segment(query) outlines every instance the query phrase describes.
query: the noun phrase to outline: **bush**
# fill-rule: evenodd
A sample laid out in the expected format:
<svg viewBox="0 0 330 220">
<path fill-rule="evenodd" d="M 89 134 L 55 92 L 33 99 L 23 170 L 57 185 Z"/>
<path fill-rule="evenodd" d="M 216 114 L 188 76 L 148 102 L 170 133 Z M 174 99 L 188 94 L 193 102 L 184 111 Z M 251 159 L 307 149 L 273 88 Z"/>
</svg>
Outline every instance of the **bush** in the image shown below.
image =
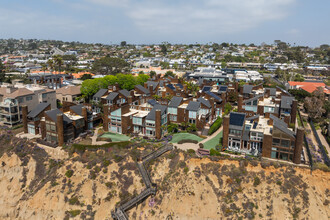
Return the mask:
<svg viewBox="0 0 330 220">
<path fill-rule="evenodd" d="M 81 212 L 81 210 L 73 210 L 69 211 L 69 212 L 72 218 L 73 217 L 74 217 L 80 214 Z"/>
<path fill-rule="evenodd" d="M 193 155 L 195 154 L 195 150 L 191 149 L 189 149 L 188 148 L 187 153 Z"/>
<path fill-rule="evenodd" d="M 188 143 L 192 143 L 196 144 L 199 142 L 197 140 L 185 139 L 181 140 L 177 143 L 179 144 Z"/>
<path fill-rule="evenodd" d="M 80 203 L 77 197 L 71 197 L 73 198 L 69 199 L 69 204 L 72 205 L 79 205 Z"/>
<path fill-rule="evenodd" d="M 70 178 L 73 174 L 73 170 L 69 169 L 71 170 L 67 170 L 65 174 L 66 176 L 66 177 Z"/>
<path fill-rule="evenodd" d="M 259 185 L 260 183 L 260 178 L 259 177 L 255 177 L 254 179 L 254 183 L 253 184 L 255 187 Z"/>
<path fill-rule="evenodd" d="M 210 156 L 221 156 L 221 153 L 214 149 L 211 149 L 210 152 Z"/>
<path fill-rule="evenodd" d="M 203 143 L 199 143 L 199 147 L 201 148 L 205 148 L 204 147 Z"/>
<path fill-rule="evenodd" d="M 222 124 L 222 120 L 223 122 L 222 117 L 221 119 L 218 115 L 218 118 L 216 120 L 211 126 L 208 132 L 208 135 L 211 135 L 212 134 L 220 128 Z"/>
<path fill-rule="evenodd" d="M 185 167 L 184 170 L 185 173 L 187 174 L 189 170 L 189 168 L 187 167 Z"/>
</svg>

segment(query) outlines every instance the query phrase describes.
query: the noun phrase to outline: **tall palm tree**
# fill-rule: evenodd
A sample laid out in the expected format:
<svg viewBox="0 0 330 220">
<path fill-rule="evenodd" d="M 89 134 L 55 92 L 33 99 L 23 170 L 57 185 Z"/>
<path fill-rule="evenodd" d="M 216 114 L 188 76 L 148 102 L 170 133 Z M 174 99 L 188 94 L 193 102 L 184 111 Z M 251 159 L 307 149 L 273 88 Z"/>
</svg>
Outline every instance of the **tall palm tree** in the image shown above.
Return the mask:
<svg viewBox="0 0 330 220">
<path fill-rule="evenodd" d="M 49 70 L 50 68 L 50 70 L 51 75 L 54 68 L 54 60 L 52 59 L 48 59 L 47 63 Z"/>
<path fill-rule="evenodd" d="M 61 71 L 61 67 L 63 64 L 63 58 L 61 56 L 57 55 L 55 56 L 54 57 L 55 64 L 58 66 L 58 71 L 60 72 Z"/>
</svg>

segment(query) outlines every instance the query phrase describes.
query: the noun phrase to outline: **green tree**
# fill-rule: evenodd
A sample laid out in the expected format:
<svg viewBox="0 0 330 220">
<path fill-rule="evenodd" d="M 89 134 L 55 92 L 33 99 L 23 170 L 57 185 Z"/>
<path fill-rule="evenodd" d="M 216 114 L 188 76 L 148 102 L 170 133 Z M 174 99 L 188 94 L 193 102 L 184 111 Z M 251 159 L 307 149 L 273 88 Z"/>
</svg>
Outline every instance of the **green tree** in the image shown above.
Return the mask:
<svg viewBox="0 0 330 220">
<path fill-rule="evenodd" d="M 167 71 L 164 76 L 165 77 L 170 77 L 168 76 L 175 77 L 174 73 L 171 71 Z"/>
<path fill-rule="evenodd" d="M 167 46 L 164 44 L 160 45 L 161 48 L 161 52 L 165 55 L 167 54 Z"/>
<path fill-rule="evenodd" d="M 0 82 L 4 82 L 6 77 L 5 76 L 5 71 L 4 73 L 5 68 L 1 60 L 0 61 Z"/>
<path fill-rule="evenodd" d="M 114 85 L 118 82 L 118 78 L 116 76 L 112 75 L 108 75 L 103 78 L 107 81 L 108 85 Z"/>
<path fill-rule="evenodd" d="M 136 81 L 134 77 L 130 74 L 118 74 L 116 75 L 118 79 L 118 83 L 120 87 L 120 88 L 130 90 L 134 89 L 135 85 L 136 85 Z"/>
<path fill-rule="evenodd" d="M 144 74 L 139 74 L 136 78 L 136 83 L 141 85 L 145 85 L 143 84 L 148 81 L 149 77 L 148 75 Z"/>
<path fill-rule="evenodd" d="M 52 59 L 48 59 L 47 62 L 48 67 L 50 70 L 50 72 L 51 74 L 54 69 L 55 63 L 54 65 L 54 60 Z"/>
<path fill-rule="evenodd" d="M 125 41 L 121 41 L 120 45 L 123 47 L 125 47 L 127 44 L 127 42 Z"/>
<path fill-rule="evenodd" d="M 154 71 L 150 71 L 149 75 L 151 79 L 152 78 L 155 76 L 156 76 L 156 72 Z"/>
<path fill-rule="evenodd" d="M 90 74 L 84 74 L 80 79 L 84 81 L 84 80 L 91 79 L 92 79 L 92 75 Z"/>
<path fill-rule="evenodd" d="M 61 68 L 63 64 L 63 58 L 59 55 L 57 55 L 53 57 L 55 64 L 58 68 L 59 73 L 61 70 Z"/>
<path fill-rule="evenodd" d="M 92 70 L 93 73 L 98 73 L 106 75 L 120 73 L 121 71 L 122 73 L 124 69 L 130 65 L 124 60 L 119 58 L 110 57 L 106 56 L 108 57 L 104 57 L 97 60 L 93 63 Z"/>
<path fill-rule="evenodd" d="M 100 88 L 107 88 L 108 86 L 108 85 L 107 81 L 103 78 L 99 78 L 95 79 L 88 79 L 82 82 L 81 88 L 81 92 L 83 96 L 84 97 L 88 100 L 97 92 L 98 92 Z"/>
</svg>

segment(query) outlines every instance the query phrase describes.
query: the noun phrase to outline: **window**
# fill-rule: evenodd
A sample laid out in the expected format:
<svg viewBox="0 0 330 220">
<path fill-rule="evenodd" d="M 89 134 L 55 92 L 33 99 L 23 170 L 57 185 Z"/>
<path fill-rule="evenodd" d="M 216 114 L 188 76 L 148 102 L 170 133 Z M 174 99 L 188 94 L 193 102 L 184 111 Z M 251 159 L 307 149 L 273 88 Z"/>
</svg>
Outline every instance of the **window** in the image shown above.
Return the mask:
<svg viewBox="0 0 330 220">
<path fill-rule="evenodd" d="M 241 131 L 239 130 L 231 129 L 230 128 L 229 133 L 233 135 L 240 136 L 241 135 Z"/>
<path fill-rule="evenodd" d="M 280 139 L 274 138 L 273 139 L 273 145 L 275 146 L 279 146 L 280 144 Z"/>
<path fill-rule="evenodd" d="M 177 113 L 177 108 L 171 107 L 168 108 L 168 113 L 171 114 L 172 114 L 176 115 Z"/>
<path fill-rule="evenodd" d="M 18 100 L 19 103 L 21 103 L 25 100 L 21 97 L 19 97 Z"/>
<path fill-rule="evenodd" d="M 197 112 L 193 111 L 189 111 L 189 118 L 191 118 L 195 119 L 197 115 Z"/>
<path fill-rule="evenodd" d="M 133 118 L 133 124 L 142 125 L 142 118 L 134 117 Z"/>
<path fill-rule="evenodd" d="M 155 121 L 150 120 L 146 120 L 146 126 L 153 127 L 155 127 Z"/>
<path fill-rule="evenodd" d="M 170 115 L 170 120 L 173 121 L 177 121 L 177 116 L 175 115 Z"/>
<path fill-rule="evenodd" d="M 27 96 L 26 99 L 26 101 L 31 101 L 33 99 L 32 96 Z"/>
<path fill-rule="evenodd" d="M 42 96 L 43 99 L 47 98 L 47 93 L 43 93 Z"/>
</svg>

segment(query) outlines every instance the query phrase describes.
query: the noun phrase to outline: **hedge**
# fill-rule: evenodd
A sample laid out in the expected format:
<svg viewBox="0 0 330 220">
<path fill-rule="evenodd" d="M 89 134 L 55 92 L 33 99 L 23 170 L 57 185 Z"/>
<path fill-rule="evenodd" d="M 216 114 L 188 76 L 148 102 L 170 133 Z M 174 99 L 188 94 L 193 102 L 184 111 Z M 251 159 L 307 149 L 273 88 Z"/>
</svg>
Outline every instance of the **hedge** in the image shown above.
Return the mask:
<svg viewBox="0 0 330 220">
<path fill-rule="evenodd" d="M 126 147 L 131 142 L 127 141 L 123 141 L 125 142 L 114 142 L 101 145 L 89 145 L 75 144 L 71 145 L 77 150 L 81 150 L 83 151 L 87 149 L 88 150 L 96 150 L 102 148 L 118 147 L 121 148 Z"/>
<path fill-rule="evenodd" d="M 210 151 L 210 156 L 221 156 L 221 153 L 216 150 L 212 148 Z"/>
<path fill-rule="evenodd" d="M 212 134 L 220 128 L 222 124 L 223 119 L 218 116 L 218 118 L 216 120 L 211 126 L 208 132 L 208 135 L 211 135 Z"/>
<path fill-rule="evenodd" d="M 178 141 L 178 144 L 188 143 L 192 143 L 196 144 L 199 142 L 197 140 L 185 139 Z"/>
</svg>

